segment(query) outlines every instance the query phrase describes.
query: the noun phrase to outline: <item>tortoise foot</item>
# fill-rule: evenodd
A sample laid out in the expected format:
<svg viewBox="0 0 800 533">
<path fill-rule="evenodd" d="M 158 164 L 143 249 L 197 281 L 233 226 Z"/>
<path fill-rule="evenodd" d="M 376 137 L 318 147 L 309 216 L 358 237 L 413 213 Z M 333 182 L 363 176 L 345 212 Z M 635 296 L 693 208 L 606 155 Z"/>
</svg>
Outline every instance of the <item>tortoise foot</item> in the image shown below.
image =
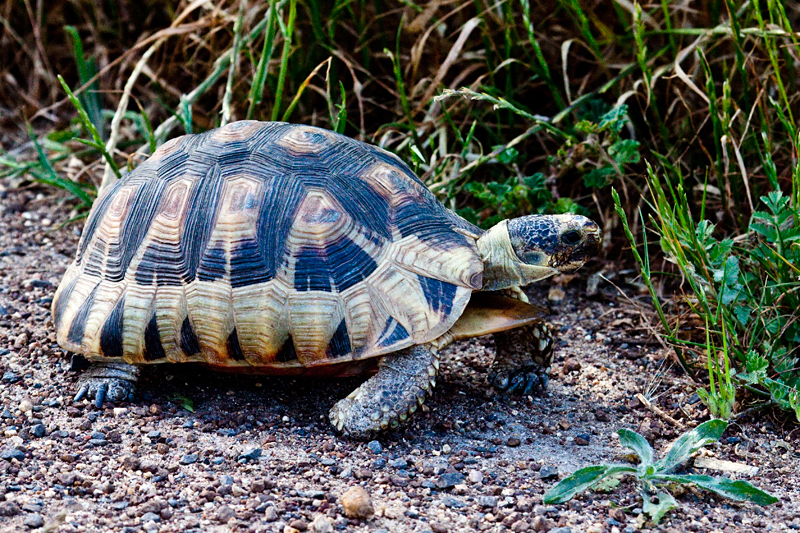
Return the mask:
<svg viewBox="0 0 800 533">
<path fill-rule="evenodd" d="M 139 371 L 138 367 L 122 363 L 99 363 L 93 365 L 80 376 L 77 385 L 79 389 L 74 398 L 75 403 L 84 398 L 93 399 L 96 407 L 101 407 L 104 401 L 118 402 L 132 399 Z"/>
<path fill-rule="evenodd" d="M 435 385 L 435 381 L 438 370 L 438 352 L 430 346 L 421 345 L 412 347 L 397 353 L 384 356 L 379 363 L 378 373 L 366 381 L 348 396 L 335 404 L 328 415 L 335 428 L 347 436 L 359 440 L 368 440 L 380 432 L 396 428 L 422 405 L 427 395 Z"/>
<path fill-rule="evenodd" d="M 497 353 L 489 374 L 489 383 L 499 391 L 512 394 L 528 395 L 534 392 L 546 390 L 549 379 L 549 373 L 553 358 L 553 338 L 551 328 L 543 322 L 538 322 L 513 330 L 494 334 Z"/>
</svg>

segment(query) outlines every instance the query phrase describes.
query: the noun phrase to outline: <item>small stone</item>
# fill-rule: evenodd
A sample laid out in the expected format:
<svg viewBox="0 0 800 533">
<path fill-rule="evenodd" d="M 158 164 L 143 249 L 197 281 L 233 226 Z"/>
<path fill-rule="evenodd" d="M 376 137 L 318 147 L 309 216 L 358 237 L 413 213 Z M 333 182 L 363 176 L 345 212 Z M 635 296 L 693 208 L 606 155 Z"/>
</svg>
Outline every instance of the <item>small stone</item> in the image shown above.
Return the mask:
<svg viewBox="0 0 800 533">
<path fill-rule="evenodd" d="M 31 529 L 38 528 L 42 527 L 44 524 L 44 520 L 41 514 L 37 513 L 33 513 L 28 515 L 27 515 L 24 521 L 24 525 Z"/>
<path fill-rule="evenodd" d="M 76 474 L 72 472 L 66 472 L 62 473 L 56 473 L 56 479 L 61 485 L 66 486 L 70 486 L 74 484 L 76 478 Z"/>
<path fill-rule="evenodd" d="M 278 515 L 274 505 L 270 505 L 265 508 L 264 514 L 264 520 L 268 522 L 273 522 L 278 519 Z"/>
<path fill-rule="evenodd" d="M 25 456 L 24 452 L 14 448 L 9 448 L 0 452 L 0 459 L 3 459 L 9 461 L 16 459 L 20 461 L 24 460 Z"/>
<path fill-rule="evenodd" d="M 192 454 L 187 454 L 182 457 L 180 461 L 180 464 L 185 465 L 196 463 L 198 459 L 198 454 L 194 453 Z"/>
<path fill-rule="evenodd" d="M 448 533 L 449 529 L 447 525 L 441 522 L 435 521 L 430 523 L 430 527 L 433 532 L 434 533 Z"/>
<path fill-rule="evenodd" d="M 562 430 L 568 430 L 571 426 L 571 425 L 567 419 L 561 419 L 558 423 Z"/>
<path fill-rule="evenodd" d="M 479 470 L 473 469 L 469 471 L 468 478 L 470 482 L 475 483 L 480 483 L 484 480 L 484 476 Z"/>
<path fill-rule="evenodd" d="M 349 518 L 355 518 L 364 519 L 374 514 L 374 508 L 370 496 L 364 487 L 356 484 L 343 494 L 340 499 L 345 515 Z"/>
<path fill-rule="evenodd" d="M 393 467 L 394 468 L 405 468 L 408 466 L 408 462 L 406 459 L 402 458 L 396 458 L 398 459 L 393 459 L 388 462 L 389 466 Z"/>
<path fill-rule="evenodd" d="M 162 520 L 160 514 L 157 514 L 151 511 L 147 512 L 141 516 L 140 521 L 142 523 L 144 523 L 150 521 L 158 522 Z"/>
<path fill-rule="evenodd" d="M 45 436 L 46 434 L 46 427 L 42 424 L 36 424 L 30 428 L 30 434 L 35 437 L 37 438 L 41 438 Z"/>
<path fill-rule="evenodd" d="M 520 533 L 524 532 L 528 530 L 530 526 L 528 522 L 524 520 L 518 520 L 511 525 L 511 530 L 516 533 Z"/>
<path fill-rule="evenodd" d="M 119 418 L 125 416 L 127 413 L 128 409 L 124 407 L 116 407 L 114 408 L 113 409 L 113 415 L 115 418 Z"/>
<path fill-rule="evenodd" d="M 579 360 L 571 358 L 569 358 L 564 361 L 563 372 L 565 374 L 579 371 L 581 368 L 581 364 Z"/>
<path fill-rule="evenodd" d="M 2 381 L 6 383 L 15 383 L 19 381 L 21 379 L 19 375 L 12 371 L 8 371 L 4 373 L 2 377 Z"/>
<path fill-rule="evenodd" d="M 481 507 L 489 508 L 493 508 L 497 506 L 497 501 L 498 501 L 497 497 L 493 496 L 482 495 L 478 497 L 478 502 Z"/>
<path fill-rule="evenodd" d="M 551 529 L 549 533 L 572 533 L 572 530 L 568 527 L 556 527 L 558 528 Z"/>
<path fill-rule="evenodd" d="M 161 406 L 160 406 L 156 404 L 152 404 L 149 408 L 149 413 L 152 415 L 156 415 L 161 414 L 162 410 Z"/>
<path fill-rule="evenodd" d="M 464 508 L 468 504 L 457 498 L 450 496 L 446 496 L 442 498 L 442 503 L 446 506 L 450 508 Z"/>
<path fill-rule="evenodd" d="M 580 434 L 575 437 L 575 443 L 580 446 L 587 446 L 590 442 L 590 435 L 586 434 Z"/>
<path fill-rule="evenodd" d="M 16 503 L 7 501 L 2 501 L 4 502 L 0 502 L 0 516 L 15 516 L 21 512 L 19 507 Z"/>
<path fill-rule="evenodd" d="M 333 524 L 331 520 L 325 515 L 319 514 L 314 519 L 311 524 L 310 529 L 317 533 L 332 533 L 333 529 Z"/>
<path fill-rule="evenodd" d="M 454 472 L 450 473 L 445 473 L 439 476 L 435 482 L 436 487 L 440 489 L 447 489 L 452 488 L 461 483 L 466 479 L 464 475 L 459 472 Z"/>
<path fill-rule="evenodd" d="M 18 408 L 21 412 L 26 414 L 31 413 L 33 409 L 33 405 L 32 404 L 29 400 L 23 400 L 19 403 Z"/>
<path fill-rule="evenodd" d="M 540 532 L 546 532 L 552 530 L 552 522 L 542 516 L 535 516 L 532 522 L 532 526 L 535 531 Z"/>
<path fill-rule="evenodd" d="M 266 485 L 264 479 L 255 479 L 250 485 L 250 491 L 254 493 L 261 493 L 266 489 Z"/>
<path fill-rule="evenodd" d="M 368 442 L 367 446 L 371 452 L 372 451 L 375 454 L 380 454 L 382 451 L 382 446 L 380 442 L 376 440 L 375 440 Z"/>
<path fill-rule="evenodd" d="M 609 418 L 608 414 L 604 411 L 598 409 L 595 413 L 595 418 L 599 421 L 604 422 L 608 422 Z"/>
<path fill-rule="evenodd" d="M 516 510 L 522 512 L 526 512 L 531 511 L 533 506 L 533 502 L 529 498 L 521 497 L 517 499 L 515 506 Z"/>
<path fill-rule="evenodd" d="M 135 471 L 140 469 L 140 460 L 136 457 L 132 455 L 127 455 L 122 458 L 121 465 L 124 469 L 131 470 Z"/>
<path fill-rule="evenodd" d="M 442 450 L 441 450 L 443 454 L 447 454 L 451 453 L 451 447 L 447 444 L 445 444 L 442 446 Z"/>
<path fill-rule="evenodd" d="M 305 531 L 308 529 L 308 525 L 304 520 L 300 519 L 295 519 L 295 520 L 290 521 L 289 526 L 297 531 Z"/>
<path fill-rule="evenodd" d="M 392 475 L 391 477 L 390 475 L 390 480 L 393 485 L 400 487 L 404 487 L 408 486 L 409 482 L 408 478 L 396 475 Z"/>
<path fill-rule="evenodd" d="M 558 477 L 558 472 L 557 468 L 550 466 L 542 466 L 539 472 L 540 477 L 542 480 L 557 479 Z"/>
<path fill-rule="evenodd" d="M 258 460 L 262 453 L 262 448 L 253 448 L 238 456 L 238 461 L 253 461 Z"/>
<path fill-rule="evenodd" d="M 516 447 L 520 446 L 521 442 L 520 438 L 514 437 L 510 437 L 507 441 L 507 446 L 512 447 Z"/>
<path fill-rule="evenodd" d="M 236 512 L 227 505 L 223 505 L 218 508 L 217 513 L 217 517 L 218 521 L 222 523 L 226 523 L 232 518 L 236 518 Z"/>
</svg>

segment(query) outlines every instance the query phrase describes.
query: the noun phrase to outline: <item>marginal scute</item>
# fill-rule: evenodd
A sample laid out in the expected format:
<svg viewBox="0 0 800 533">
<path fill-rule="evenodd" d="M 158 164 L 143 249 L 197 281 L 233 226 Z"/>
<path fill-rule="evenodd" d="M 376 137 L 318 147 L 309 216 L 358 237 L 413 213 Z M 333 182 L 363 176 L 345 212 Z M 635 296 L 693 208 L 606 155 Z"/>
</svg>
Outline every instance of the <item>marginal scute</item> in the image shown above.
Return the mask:
<svg viewBox="0 0 800 533">
<path fill-rule="evenodd" d="M 480 288 L 483 267 L 474 242 L 481 231 L 445 209 L 406 165 L 386 151 L 316 127 L 244 121 L 198 135 L 188 135 L 165 143 L 152 157 L 107 190 L 95 203 L 76 256 L 54 298 L 53 313 L 60 344 L 91 359 L 138 364 L 201 361 L 214 365 L 291 370 L 376 357 L 437 338 L 449 329 L 463 310 L 473 290 Z"/>
</svg>

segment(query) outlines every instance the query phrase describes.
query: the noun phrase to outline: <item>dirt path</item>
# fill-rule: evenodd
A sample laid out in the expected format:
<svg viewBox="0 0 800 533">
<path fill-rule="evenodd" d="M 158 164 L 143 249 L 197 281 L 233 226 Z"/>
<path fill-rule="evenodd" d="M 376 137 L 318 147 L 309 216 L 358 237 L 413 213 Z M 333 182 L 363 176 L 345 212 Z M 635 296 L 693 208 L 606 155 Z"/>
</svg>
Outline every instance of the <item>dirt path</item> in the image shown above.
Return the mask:
<svg viewBox="0 0 800 533">
<path fill-rule="evenodd" d="M 498 395 L 485 383 L 494 348 L 490 338 L 460 343 L 446 352 L 436 394 L 408 426 L 368 444 L 343 440 L 333 432 L 325 417 L 330 406 L 357 386 L 359 380 L 296 380 L 219 375 L 196 367 L 170 366 L 146 369 L 135 403 L 98 410 L 84 403 L 73 405 L 75 374 L 69 371 L 68 357 L 57 347 L 49 313 L 51 298 L 77 244 L 79 224 L 55 229 L 69 214 L 58 198 L 31 191 L 0 191 L 0 512 L 0 531 L 294 531 L 480 531 L 627 532 L 640 530 L 641 501 L 631 485 L 625 483 L 610 494 L 588 493 L 563 506 L 544 507 L 540 497 L 557 477 L 598 461 L 622 460 L 615 430 L 624 427 L 640 430 L 661 452 L 680 431 L 636 401 L 636 393 L 655 392 L 654 404 L 690 427 L 705 418 L 691 381 L 664 367 L 664 353 L 652 344 L 636 313 L 608 286 L 588 299 L 584 277 L 564 285 L 566 299 L 549 307 L 560 338 L 551 385 L 545 397 L 509 399 Z M 765 509 L 718 499 L 690 491 L 678 497 L 680 507 L 652 531 L 784 531 L 800 529 L 799 432 L 762 415 L 730 427 L 718 444 L 708 447 L 707 454 L 759 467 L 751 481 L 781 498 L 780 503 Z M 339 496 L 355 483 L 366 487 L 377 513 L 367 521 L 345 518 Z M 530 292 L 537 301 L 548 301 L 546 286 Z M 194 413 L 180 406 L 191 400 Z"/>
</svg>

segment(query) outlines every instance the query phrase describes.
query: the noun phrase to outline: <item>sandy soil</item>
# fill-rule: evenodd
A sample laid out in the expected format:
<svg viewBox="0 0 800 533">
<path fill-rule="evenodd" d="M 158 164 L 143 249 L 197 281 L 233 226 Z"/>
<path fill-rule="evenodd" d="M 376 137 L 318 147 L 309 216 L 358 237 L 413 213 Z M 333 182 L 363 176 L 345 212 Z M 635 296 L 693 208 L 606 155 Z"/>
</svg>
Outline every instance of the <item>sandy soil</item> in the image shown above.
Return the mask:
<svg viewBox="0 0 800 533">
<path fill-rule="evenodd" d="M 679 426 L 635 399 L 640 392 L 678 423 L 691 428 L 709 417 L 689 379 L 669 365 L 669 355 L 649 335 L 638 312 L 608 284 L 589 298 L 585 276 L 601 268 L 590 264 L 583 277 L 567 280 L 548 296 L 548 286 L 532 288 L 531 298 L 546 304 L 560 338 L 550 388 L 542 397 L 510 398 L 495 393 L 485 380 L 494 349 L 491 337 L 462 342 L 446 351 L 436 393 L 410 424 L 369 444 L 339 438 L 325 419 L 330 406 L 357 386 L 359 380 L 301 380 L 223 375 L 190 366 L 161 366 L 146 369 L 134 403 L 96 409 L 87 403 L 72 404 L 77 374 L 69 370 L 69 356 L 56 345 L 49 310 L 54 291 L 73 254 L 81 223 L 58 227 L 69 216 L 69 205 L 45 190 L 0 191 L 0 531 L 333 531 L 540 531 L 565 532 L 696 531 L 784 531 L 800 529 L 799 431 L 783 419 L 766 412 L 731 425 L 719 442 L 701 453 L 759 468 L 748 480 L 780 497 L 780 503 L 766 508 L 719 499 L 701 491 L 683 490 L 677 498 L 680 506 L 656 527 L 642 519 L 642 502 L 634 485 L 625 482 L 612 493 L 588 493 L 560 506 L 542 506 L 542 494 L 559 478 L 578 468 L 603 461 L 624 461 L 615 431 L 626 426 L 642 433 L 662 452 L 680 432 Z M 350 486 L 362 485 L 370 496 L 376 513 L 367 520 L 346 518 L 340 497 Z M 181 407 L 191 401 L 193 413 Z"/>
</svg>

